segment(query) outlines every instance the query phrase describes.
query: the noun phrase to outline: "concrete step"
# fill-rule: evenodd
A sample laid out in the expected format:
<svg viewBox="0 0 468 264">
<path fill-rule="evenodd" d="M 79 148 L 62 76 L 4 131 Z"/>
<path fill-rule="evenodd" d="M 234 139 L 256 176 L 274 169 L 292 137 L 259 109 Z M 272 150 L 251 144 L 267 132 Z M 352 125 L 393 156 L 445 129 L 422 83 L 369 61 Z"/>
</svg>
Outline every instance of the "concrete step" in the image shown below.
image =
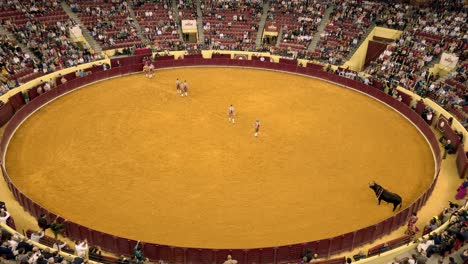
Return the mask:
<svg viewBox="0 0 468 264">
<path fill-rule="evenodd" d="M 177 0 L 172 0 L 172 6 L 171 4 L 174 20 L 175 18 L 178 34 L 179 32 L 179 40 L 182 42 L 184 42 L 183 37 L 182 26 L 181 28 L 182 23 L 181 20 L 182 20 L 179 15 L 178 4 L 177 5 Z"/>
<path fill-rule="evenodd" d="M 198 42 L 199 44 L 203 44 L 205 43 L 205 39 L 203 29 L 203 23 L 202 18 L 203 16 L 201 6 L 201 0 L 196 0 L 197 10 L 197 24 L 198 38 Z"/>
<path fill-rule="evenodd" d="M 137 30 L 137 36 L 141 39 L 143 44 L 146 45 L 148 45 L 150 41 L 145 37 L 142 30 L 140 25 L 139 24 L 132 6 L 131 2 L 127 1 L 126 0 L 129 11 L 130 16 L 133 20 L 135 26 Z"/>
<path fill-rule="evenodd" d="M 263 5 L 263 10 L 257 33 L 256 42 L 256 48 L 259 49 L 261 48 L 263 43 L 262 42 L 263 33 L 266 22 L 266 21 L 268 14 L 269 7 L 269 3 L 270 2 L 266 1 L 265 2 Z"/>
<path fill-rule="evenodd" d="M 320 39 L 320 37 L 329 21 L 331 12 L 332 12 L 335 6 L 333 5 L 331 5 L 331 6 L 327 8 L 326 12 L 325 12 L 321 22 L 318 28 L 317 27 L 317 31 L 314 35 L 311 42 L 308 47 L 308 50 L 311 51 L 315 50 L 316 47 L 318 42 Z"/>
<path fill-rule="evenodd" d="M 278 32 L 277 42 L 275 46 L 275 47 L 279 48 L 282 40 L 283 32 L 283 27 L 281 27 L 279 33 Z"/>
</svg>

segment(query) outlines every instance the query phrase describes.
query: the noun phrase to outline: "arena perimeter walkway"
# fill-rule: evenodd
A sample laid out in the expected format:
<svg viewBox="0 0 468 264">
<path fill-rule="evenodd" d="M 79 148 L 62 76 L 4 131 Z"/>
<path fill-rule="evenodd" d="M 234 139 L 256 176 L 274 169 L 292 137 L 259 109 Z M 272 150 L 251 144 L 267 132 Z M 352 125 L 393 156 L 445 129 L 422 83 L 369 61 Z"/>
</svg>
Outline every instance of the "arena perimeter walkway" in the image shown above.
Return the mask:
<svg viewBox="0 0 468 264">
<path fill-rule="evenodd" d="M 180 246 L 226 248 L 264 247 L 315 240 L 340 234 L 376 223 L 392 214 L 390 205 L 377 206 L 375 197 L 367 183 L 373 180 L 402 195 L 405 205 L 416 199 L 431 182 L 434 166 L 429 147 L 424 139 L 413 126 L 397 113 L 364 95 L 320 81 L 294 75 L 264 71 L 220 68 L 195 68 L 160 71 L 155 79 L 149 80 L 140 74 L 99 83 L 66 96 L 39 111 L 23 124 L 12 141 L 7 156 L 7 170 L 20 189 L 39 203 L 66 218 L 92 228 L 124 237 Z M 190 97 L 182 98 L 175 93 L 175 78 L 186 79 L 190 86 Z M 238 111 L 236 126 L 227 123 L 227 108 L 232 102 Z M 253 122 L 258 118 L 262 123 L 259 139 L 253 138 Z"/>
</svg>

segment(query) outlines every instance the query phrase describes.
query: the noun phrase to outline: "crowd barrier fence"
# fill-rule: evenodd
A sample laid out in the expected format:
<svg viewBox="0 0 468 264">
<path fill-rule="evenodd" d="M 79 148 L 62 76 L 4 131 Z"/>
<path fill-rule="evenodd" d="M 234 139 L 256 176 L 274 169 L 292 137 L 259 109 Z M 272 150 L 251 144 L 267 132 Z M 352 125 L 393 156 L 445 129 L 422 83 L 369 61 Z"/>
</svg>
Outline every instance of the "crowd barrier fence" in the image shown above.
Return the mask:
<svg viewBox="0 0 468 264">
<path fill-rule="evenodd" d="M 420 115 L 403 103 L 387 95 L 380 90 L 356 81 L 325 72 L 316 67 L 302 67 L 289 63 L 276 63 L 253 60 L 232 60 L 228 58 L 205 59 L 199 58 L 186 58 L 177 60 L 161 60 L 156 63 L 156 69 L 162 69 L 176 67 L 199 66 L 233 66 L 275 70 L 301 74 L 329 81 L 366 94 L 388 105 L 398 111 L 415 125 L 426 138 L 433 151 L 435 163 L 435 173 L 434 178 L 428 189 L 413 202 L 391 217 L 371 226 L 334 237 L 304 243 L 274 247 L 249 249 L 222 249 L 188 248 L 150 243 L 143 243 L 144 254 L 151 260 L 162 260 L 174 263 L 194 264 L 199 263 L 221 263 L 225 261 L 228 254 L 241 263 L 280 263 L 298 261 L 300 254 L 311 248 L 319 256 L 327 258 L 332 255 L 351 250 L 373 241 L 397 229 L 404 224 L 412 213 L 417 211 L 424 205 L 434 189 L 439 174 L 441 157 L 438 142 L 433 132 Z M 23 193 L 10 179 L 3 163 L 5 159 L 8 142 L 21 122 L 36 110 L 56 98 L 79 87 L 98 81 L 123 75 L 141 72 L 143 66 L 141 56 L 125 61 L 126 66 L 116 67 L 109 70 L 99 71 L 87 76 L 76 78 L 58 86 L 49 92 L 30 98 L 30 102 L 26 103 L 21 93 L 16 94 L 5 105 L 0 108 L 0 121 L 9 121 L 5 129 L 0 145 L 2 156 L 2 162 L 1 167 L 6 183 L 16 199 L 24 209 L 36 218 L 45 213 L 49 221 L 57 218 L 55 214 L 38 204 Z M 101 232 L 67 220 L 67 235 L 72 238 L 77 239 L 87 238 L 90 244 L 99 246 L 103 249 L 117 254 L 130 255 L 137 241 Z"/>
</svg>

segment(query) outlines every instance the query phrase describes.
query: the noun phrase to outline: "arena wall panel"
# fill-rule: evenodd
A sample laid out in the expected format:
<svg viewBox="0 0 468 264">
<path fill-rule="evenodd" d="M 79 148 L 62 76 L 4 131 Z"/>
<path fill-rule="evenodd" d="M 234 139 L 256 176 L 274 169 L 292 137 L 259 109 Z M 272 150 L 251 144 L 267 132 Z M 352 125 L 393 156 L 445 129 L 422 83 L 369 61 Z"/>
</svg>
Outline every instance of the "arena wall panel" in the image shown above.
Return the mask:
<svg viewBox="0 0 468 264">
<path fill-rule="evenodd" d="M 31 214 L 32 216 L 33 214 L 32 203 L 31 199 L 30 199 L 26 196 L 23 194 L 23 199 L 26 206 L 26 208 L 27 212 Z"/>
<path fill-rule="evenodd" d="M 130 255 L 132 254 L 132 250 L 130 248 L 130 241 L 126 239 L 117 239 L 117 248 L 118 252 L 119 252 L 124 255 Z"/>
<path fill-rule="evenodd" d="M 261 250 L 248 250 L 246 253 L 246 259 L 245 263 L 261 263 Z"/>
<path fill-rule="evenodd" d="M 338 254 L 338 253 L 342 252 L 343 247 L 344 235 L 340 235 L 340 236 L 335 237 L 331 239 L 330 246 L 330 255 Z"/>
<path fill-rule="evenodd" d="M 375 225 L 376 226 L 375 235 L 376 238 L 382 237 L 384 234 L 384 227 L 385 221 L 383 221 Z"/>
<path fill-rule="evenodd" d="M 464 150 L 464 146 L 463 144 L 459 144 L 456 162 L 457 166 L 457 168 L 460 178 L 464 178 L 467 170 L 468 164 L 468 160 L 466 152 Z"/>
<path fill-rule="evenodd" d="M 112 252 L 117 252 L 116 243 L 116 238 L 115 236 L 100 232 L 102 237 L 102 244 L 100 244 L 101 248 L 107 251 Z"/>
<path fill-rule="evenodd" d="M 37 89 L 38 88 L 34 87 L 32 88 L 27 91 L 28 97 L 30 101 L 37 97 L 38 95 L 39 97 L 38 91 L 37 93 Z"/>
<path fill-rule="evenodd" d="M 9 98 L 9 101 L 13 107 L 16 113 L 19 109 L 25 105 L 25 101 L 21 92 L 19 92 Z"/>
<path fill-rule="evenodd" d="M 364 232 L 364 244 L 368 243 L 372 243 L 376 238 L 375 234 L 376 230 L 376 225 L 374 225 L 366 228 Z"/>
<path fill-rule="evenodd" d="M 92 230 L 84 226 L 80 225 L 78 225 L 78 230 L 79 228 L 80 237 L 78 237 L 82 240 L 87 239 L 91 237 L 92 237 L 91 231 Z"/>
<path fill-rule="evenodd" d="M 75 239 L 80 237 L 80 235 L 78 227 L 79 226 L 72 222 L 67 222 L 66 227 L 67 231 L 67 235 Z"/>
<path fill-rule="evenodd" d="M 0 126 L 2 126 L 5 124 L 13 117 L 14 113 L 14 109 L 10 102 L 8 102 L 6 103 L 0 107 Z"/>
<path fill-rule="evenodd" d="M 342 236 L 343 237 L 341 247 L 340 251 L 341 250 L 343 253 L 343 249 L 348 249 L 353 250 L 354 236 L 354 235 L 353 231 Z"/>
<path fill-rule="evenodd" d="M 351 250 L 387 234 L 403 225 L 411 213 L 417 211 L 427 200 L 434 188 L 440 168 L 440 151 L 437 139 L 430 128 L 417 112 L 413 111 L 404 103 L 398 101 L 375 88 L 356 81 L 322 71 L 321 66 L 300 67 L 292 63 L 275 63 L 264 61 L 231 60 L 224 56 L 215 56 L 211 59 L 203 59 L 200 54 L 177 60 L 157 60 L 155 67 L 161 69 L 172 67 L 197 66 L 204 65 L 235 66 L 250 67 L 285 71 L 302 74 L 327 80 L 360 91 L 385 103 L 397 110 L 416 125 L 428 140 L 434 153 L 436 164 L 436 174 L 432 183 L 426 192 L 419 197 L 417 201 L 405 207 L 394 216 L 374 225 L 330 239 L 324 239 L 307 243 L 268 248 L 252 249 L 202 249 L 184 248 L 145 243 L 144 248 L 145 255 L 154 260 L 162 260 L 175 263 L 220 263 L 225 261 L 227 254 L 231 254 L 233 258 L 243 263 L 279 263 L 299 260 L 301 253 L 309 248 L 322 257 L 328 257 L 332 254 Z M 4 159 L 7 144 L 18 125 L 31 113 L 54 98 L 84 85 L 97 81 L 126 74 L 141 72 L 143 66 L 142 61 L 146 54 L 138 56 L 118 58 L 122 66 L 103 71 L 96 70 L 90 75 L 73 79 L 42 95 L 36 95 L 32 92 L 27 92 L 35 98 L 26 105 L 21 93 L 16 94 L 5 105 L 0 108 L 0 123 L 10 121 L 5 128 L 4 134 L 0 143 Z M 88 238 L 91 245 L 99 245 L 102 249 L 119 254 L 131 255 L 136 241 L 118 237 L 87 228 L 72 222 L 66 222 L 68 237 L 79 239 Z M 31 214 L 37 218 L 42 212 L 47 214 L 49 219 L 55 218 L 55 214 L 49 212 L 23 194 L 11 181 L 5 169 L 5 164 L 1 164 L 5 179 L 15 198 Z M 466 171 L 466 156 L 460 156 L 460 167 Z"/>
<path fill-rule="evenodd" d="M 411 209 L 407 208 L 400 213 L 401 216 L 400 220 L 399 225 L 403 225 L 407 221 L 411 214 L 410 215 L 410 210 Z"/>
<path fill-rule="evenodd" d="M 174 250 L 174 263 L 178 264 L 185 263 L 186 260 L 185 255 L 185 249 L 183 248 L 176 247 L 172 250 Z"/>
<path fill-rule="evenodd" d="M 277 262 L 276 253 L 276 249 L 270 248 L 264 248 L 266 249 L 262 249 L 261 256 L 261 263 L 275 263 Z"/>
<path fill-rule="evenodd" d="M 144 252 L 146 257 L 153 260 L 158 260 L 160 259 L 159 250 L 159 246 L 154 244 L 144 244 L 143 249 Z M 203 263 L 202 261 L 198 261 L 197 255 L 192 255 L 194 256 L 192 261 L 186 263 Z M 200 253 L 202 252 L 198 252 L 196 253 Z"/>
<path fill-rule="evenodd" d="M 172 247 L 166 246 L 160 246 L 159 249 L 160 256 L 160 260 L 164 260 L 168 262 L 173 262 L 173 251 Z"/>
<path fill-rule="evenodd" d="M 392 230 L 393 221 L 393 217 L 390 218 L 386 220 L 385 220 L 383 228 L 383 235 L 385 235 L 389 234 Z"/>
</svg>

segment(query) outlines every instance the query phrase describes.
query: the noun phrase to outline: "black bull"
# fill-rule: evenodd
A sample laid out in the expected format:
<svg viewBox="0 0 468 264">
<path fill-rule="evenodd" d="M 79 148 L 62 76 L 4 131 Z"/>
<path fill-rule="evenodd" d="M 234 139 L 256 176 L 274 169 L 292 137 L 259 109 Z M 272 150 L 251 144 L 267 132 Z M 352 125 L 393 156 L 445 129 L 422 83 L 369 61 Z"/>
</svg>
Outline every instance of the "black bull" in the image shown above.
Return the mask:
<svg viewBox="0 0 468 264">
<path fill-rule="evenodd" d="M 378 200 L 378 204 L 380 205 L 382 199 L 383 200 L 388 203 L 392 203 L 394 207 L 393 206 L 393 210 L 394 212 L 397 207 L 399 204 L 399 209 L 401 208 L 402 204 L 402 198 L 397 194 L 388 191 L 381 186 L 374 182 L 375 183 L 370 184 L 369 186 L 375 193 Z"/>
</svg>

